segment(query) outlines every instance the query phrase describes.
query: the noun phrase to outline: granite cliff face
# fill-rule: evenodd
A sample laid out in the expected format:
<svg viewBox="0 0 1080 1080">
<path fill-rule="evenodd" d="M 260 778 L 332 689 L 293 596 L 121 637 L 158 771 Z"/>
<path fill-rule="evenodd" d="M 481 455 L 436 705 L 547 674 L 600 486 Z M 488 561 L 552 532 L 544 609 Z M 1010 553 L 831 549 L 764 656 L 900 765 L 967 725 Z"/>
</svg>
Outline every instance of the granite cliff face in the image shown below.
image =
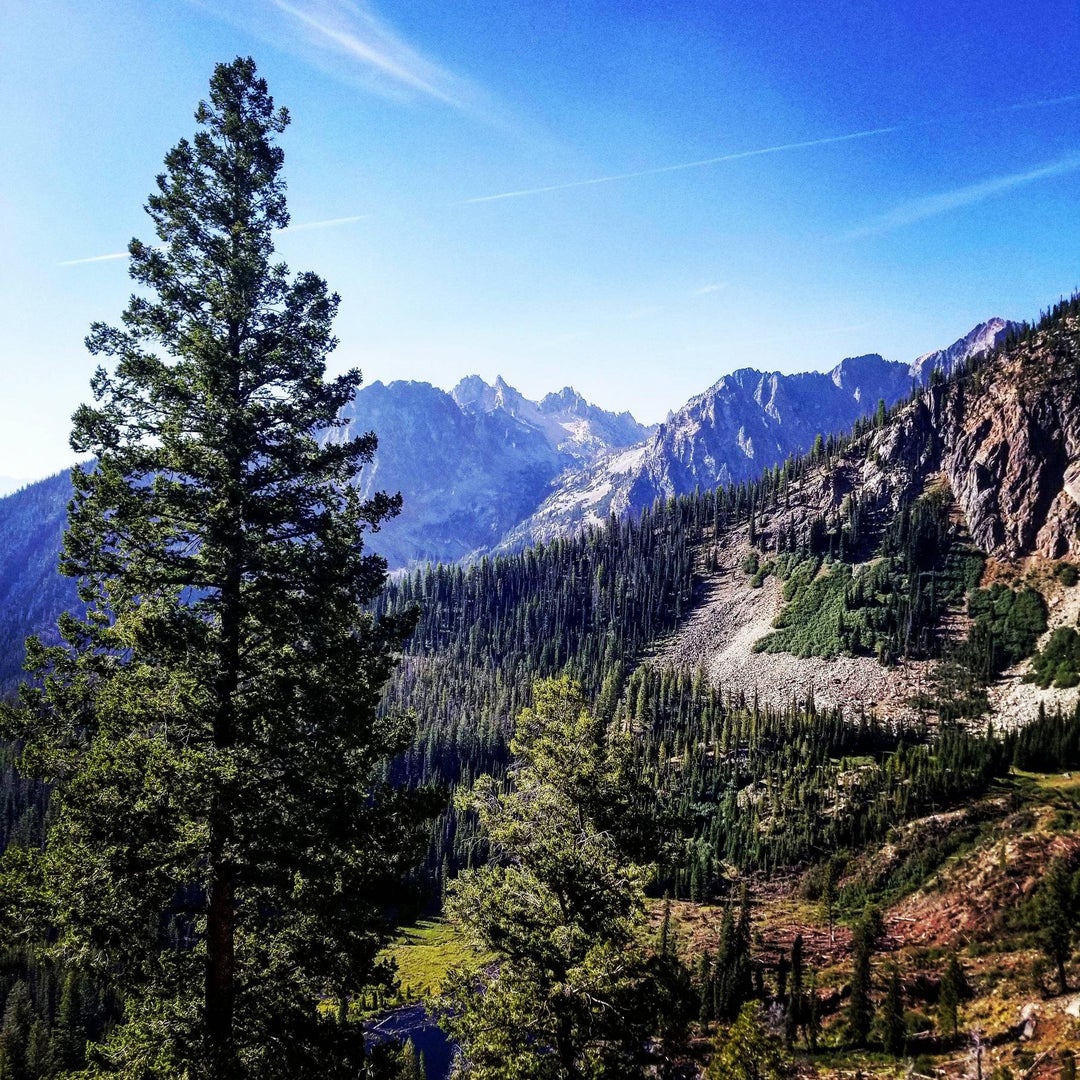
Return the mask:
<svg viewBox="0 0 1080 1080">
<path fill-rule="evenodd" d="M 777 516 L 772 528 L 801 530 L 813 516 L 838 512 L 845 498 L 854 495 L 867 505 L 893 512 L 939 478 L 947 481 L 974 542 L 987 554 L 1000 559 L 1080 557 L 1080 315 L 1068 315 L 1026 335 L 1024 340 L 947 383 L 929 386 L 894 413 L 887 423 L 856 443 L 836 461 L 809 474 L 794 505 Z"/>
<path fill-rule="evenodd" d="M 1060 326 L 1038 332 L 1014 354 L 980 372 L 969 382 L 930 395 L 928 423 L 941 433 L 941 464 L 977 544 L 989 553 L 1010 559 L 1032 554 L 1050 558 L 1080 555 L 1080 320 L 1072 316 Z"/>
</svg>

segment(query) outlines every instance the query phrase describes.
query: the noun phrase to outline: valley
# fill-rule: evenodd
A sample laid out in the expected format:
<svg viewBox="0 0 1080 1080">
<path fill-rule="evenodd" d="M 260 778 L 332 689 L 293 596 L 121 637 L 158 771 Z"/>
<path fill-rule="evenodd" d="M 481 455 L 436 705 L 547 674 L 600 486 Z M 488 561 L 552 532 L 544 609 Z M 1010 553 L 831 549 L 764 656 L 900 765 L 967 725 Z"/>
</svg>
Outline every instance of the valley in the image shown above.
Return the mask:
<svg viewBox="0 0 1080 1080">
<path fill-rule="evenodd" d="M 0 1080 L 1075 1080 L 1080 1049 L 1080 295 L 1075 282 L 1079 22 L 1051 5 L 737 4 L 439 4 L 424 0 L 204 0 L 156 5 L 111 1 L 5 10 L 5 270 L 0 327 Z"/>
<path fill-rule="evenodd" d="M 1080 862 L 1074 785 L 1060 776 L 1079 766 L 1077 680 L 1039 687 L 1031 681 L 1031 663 L 1080 617 L 1080 586 L 1070 568 L 1080 549 L 1080 512 L 1065 468 L 1041 461 L 1075 461 L 1073 364 L 1079 314 L 1073 300 L 981 355 L 966 356 L 907 399 L 858 419 L 850 433 L 816 438 L 806 453 L 776 462 L 755 479 L 654 500 L 637 515 L 618 516 L 523 551 L 406 571 L 373 604 L 376 618 L 402 618 L 416 604 L 420 616 L 384 696 L 382 710 L 417 717 L 412 744 L 388 764 L 384 779 L 409 791 L 437 785 L 458 795 L 433 812 L 422 866 L 410 876 L 417 909 L 431 914 L 484 864 L 487 839 L 461 799 L 490 772 L 503 785 L 516 775 L 513 721 L 532 701 L 533 680 L 569 674 L 605 722 L 630 737 L 625 764 L 639 836 L 655 836 L 648 905 L 654 928 L 664 921 L 701 1008 L 680 1069 L 709 1061 L 742 1003 L 759 1001 L 799 1070 L 824 1077 L 855 1069 L 891 1075 L 878 1027 L 851 1036 L 851 963 L 867 912 L 876 912 L 868 1001 L 883 1009 L 886 973 L 898 972 L 909 1049 L 922 1075 L 967 1076 L 970 1038 L 984 1040 L 987 1069 L 1019 1060 L 1031 1076 L 1054 1076 L 1070 1024 L 1069 997 L 1042 996 L 1027 974 L 1039 952 L 1031 911 L 1041 901 L 1039 864 Z M 498 949 L 476 955 L 457 925 L 417 967 L 410 949 L 429 949 L 425 935 L 396 946 L 402 990 L 364 992 L 358 1017 L 378 1017 L 393 1002 L 440 1010 L 444 967 L 498 971 Z M 960 955 L 973 998 L 961 1008 L 963 1034 L 944 1035 L 938 998 L 943 956 Z M 8 781 L 8 837 L 31 843 L 42 827 L 42 791 Z M 736 959 L 724 914 L 739 909 L 745 936 L 738 985 L 715 982 Z M 794 1003 L 786 989 L 796 937 L 814 996 Z M 1015 1012 L 1035 1000 L 1038 1035 L 1017 1042 Z M 1016 772 L 1054 762 L 1061 772 Z M 470 401 L 493 402 L 475 382 Z"/>
</svg>

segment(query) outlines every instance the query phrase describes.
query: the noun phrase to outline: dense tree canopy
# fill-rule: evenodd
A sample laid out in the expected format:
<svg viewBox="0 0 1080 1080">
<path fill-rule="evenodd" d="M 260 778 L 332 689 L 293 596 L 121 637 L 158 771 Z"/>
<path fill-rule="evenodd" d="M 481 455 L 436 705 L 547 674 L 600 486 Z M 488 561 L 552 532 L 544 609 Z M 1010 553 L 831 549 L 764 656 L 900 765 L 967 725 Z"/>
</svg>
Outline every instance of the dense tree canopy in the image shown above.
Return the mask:
<svg viewBox="0 0 1080 1080">
<path fill-rule="evenodd" d="M 623 773 L 624 759 L 585 704 L 580 689 L 564 677 L 536 684 L 534 707 L 523 711 L 515 727 L 509 792 L 488 776 L 477 783 L 472 798 L 493 857 L 485 868 L 463 873 L 450 887 L 449 918 L 498 965 L 493 977 L 480 983 L 472 972 L 461 972 L 450 988 L 447 1027 L 461 1042 L 464 1074 L 479 1080 L 528 1080 L 642 1076 L 663 1057 L 665 1040 L 678 1039 L 690 1018 L 689 982 L 679 962 L 654 941 L 645 921 L 644 894 L 645 869 L 628 859 L 618 834 L 619 806 L 634 781 Z"/>
</svg>

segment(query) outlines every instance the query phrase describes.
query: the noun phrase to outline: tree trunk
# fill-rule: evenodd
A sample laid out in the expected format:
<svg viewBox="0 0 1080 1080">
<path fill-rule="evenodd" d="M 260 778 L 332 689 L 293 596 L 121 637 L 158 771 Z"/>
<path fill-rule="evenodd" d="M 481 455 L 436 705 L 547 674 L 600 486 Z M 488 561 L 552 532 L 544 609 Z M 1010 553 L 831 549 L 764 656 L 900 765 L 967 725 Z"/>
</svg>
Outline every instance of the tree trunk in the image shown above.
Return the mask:
<svg viewBox="0 0 1080 1080">
<path fill-rule="evenodd" d="M 205 993 L 205 1022 L 213 1074 L 223 1080 L 238 1074 L 233 1035 L 233 1022 L 235 999 L 235 959 L 234 948 L 235 926 L 234 881 L 232 867 L 223 864 L 218 866 L 210 886 L 206 932 L 207 966 Z"/>
<path fill-rule="evenodd" d="M 224 1080 L 239 1075 L 234 1036 L 235 987 L 236 869 L 228 850 L 228 843 L 232 832 L 231 799 L 228 791 L 219 789 L 215 792 L 210 810 L 210 875 L 206 931 L 207 963 L 205 993 L 205 1023 L 214 1077 Z M 213 727 L 214 749 L 219 753 L 231 750 L 235 741 L 235 698 L 239 677 L 241 588 L 239 511 L 233 517 L 235 549 L 233 563 L 222 589 L 220 670 L 217 685 L 217 706 Z"/>
</svg>

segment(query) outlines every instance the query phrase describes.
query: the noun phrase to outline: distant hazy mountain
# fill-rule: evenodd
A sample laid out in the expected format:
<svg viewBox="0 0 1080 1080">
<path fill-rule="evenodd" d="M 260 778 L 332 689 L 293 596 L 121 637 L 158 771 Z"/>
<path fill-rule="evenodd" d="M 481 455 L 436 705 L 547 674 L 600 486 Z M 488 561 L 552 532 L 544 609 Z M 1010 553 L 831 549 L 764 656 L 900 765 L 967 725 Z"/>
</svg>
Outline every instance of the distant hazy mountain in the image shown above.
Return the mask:
<svg viewBox="0 0 1080 1080">
<path fill-rule="evenodd" d="M 75 581 L 58 574 L 58 563 L 62 537 L 66 522 L 66 506 L 71 497 L 70 476 L 65 472 L 27 486 L 0 500 L 0 691 L 10 688 L 20 675 L 26 636 L 41 633 L 49 642 L 58 640 L 55 628 L 57 618 L 63 610 L 77 608 Z"/>
<path fill-rule="evenodd" d="M 504 412 L 526 425 L 543 433 L 550 446 L 577 461 L 590 461 L 611 448 L 626 446 L 640 441 L 655 431 L 640 424 L 629 412 L 611 413 L 590 404 L 571 387 L 547 395 L 538 403 L 529 401 L 498 376 L 493 387 L 474 374 L 461 380 L 450 394 L 464 411 L 474 414 Z"/>
<path fill-rule="evenodd" d="M 350 421 L 344 435 L 374 430 L 381 439 L 374 463 L 362 471 L 359 480 L 362 493 L 402 491 L 406 512 L 384 526 L 371 543 L 395 568 L 419 561 L 452 561 L 495 546 L 510 529 L 534 511 L 568 467 L 592 463 L 603 453 L 642 440 L 650 431 L 627 414 L 608 413 L 590 404 L 569 388 L 533 403 L 499 378 L 492 387 L 477 376 L 470 376 L 449 394 L 428 384 L 412 382 L 375 383 L 362 389 L 344 415 Z"/>
</svg>

